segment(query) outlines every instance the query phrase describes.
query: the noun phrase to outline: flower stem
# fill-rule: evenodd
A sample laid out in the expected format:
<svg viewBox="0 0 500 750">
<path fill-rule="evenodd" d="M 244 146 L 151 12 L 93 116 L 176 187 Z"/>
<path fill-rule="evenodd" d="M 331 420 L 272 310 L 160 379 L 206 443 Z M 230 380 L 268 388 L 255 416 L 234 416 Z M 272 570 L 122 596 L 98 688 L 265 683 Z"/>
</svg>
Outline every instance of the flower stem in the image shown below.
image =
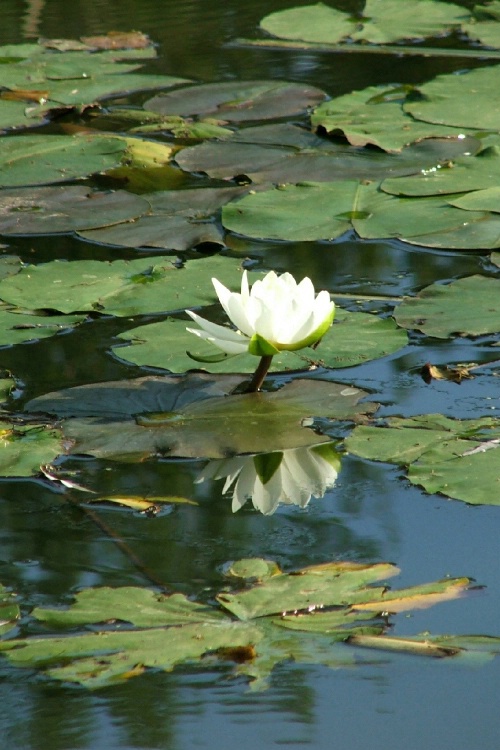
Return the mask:
<svg viewBox="0 0 500 750">
<path fill-rule="evenodd" d="M 260 390 L 268 371 L 272 361 L 273 355 L 263 355 L 252 378 L 248 387 L 245 392 L 248 393 L 257 392 Z"/>
</svg>

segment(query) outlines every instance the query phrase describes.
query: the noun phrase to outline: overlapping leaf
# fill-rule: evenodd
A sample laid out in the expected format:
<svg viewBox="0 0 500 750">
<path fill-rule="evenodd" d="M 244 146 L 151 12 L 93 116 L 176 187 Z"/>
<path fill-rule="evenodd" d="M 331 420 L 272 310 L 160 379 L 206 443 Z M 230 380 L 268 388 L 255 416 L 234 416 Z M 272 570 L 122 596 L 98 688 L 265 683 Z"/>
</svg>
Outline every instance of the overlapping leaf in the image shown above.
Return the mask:
<svg viewBox="0 0 500 750">
<path fill-rule="evenodd" d="M 473 504 L 498 505 L 500 501 L 498 492 L 500 436 L 500 419 L 486 417 L 473 420 L 454 420 L 437 414 L 420 416 L 406 419 L 398 418 L 388 418 L 386 427 L 368 426 L 357 426 L 345 442 L 349 451 L 364 458 L 392 463 L 409 467 L 406 474 L 412 484 L 421 485 L 428 493 L 438 493 Z"/>
<path fill-rule="evenodd" d="M 376 410 L 377 403 L 361 401 L 368 394 L 360 389 L 326 381 L 295 380 L 273 393 L 245 394 L 199 400 L 184 407 L 164 412 L 151 412 L 151 400 L 144 394 L 142 410 L 138 402 L 135 419 L 105 420 L 100 417 L 64 420 L 63 431 L 72 446 L 71 451 L 121 461 L 138 461 L 150 456 L 167 454 L 171 456 L 188 457 L 224 458 L 229 455 L 266 452 L 308 446 L 331 440 L 309 428 L 315 416 L 354 421 Z M 57 409 L 57 398 L 52 394 L 52 402 Z M 34 405 L 43 408 L 43 401 Z"/>
<path fill-rule="evenodd" d="M 393 353 L 407 344 L 407 335 L 397 328 L 390 319 L 381 319 L 377 316 L 365 313 L 351 313 L 338 308 L 334 325 L 316 348 L 307 348 L 296 352 L 284 350 L 273 357 L 271 371 L 303 369 L 318 364 L 332 368 L 349 367 Z M 210 343 L 199 340 L 186 330 L 186 320 L 167 320 L 138 327 L 129 332 L 120 333 L 118 338 L 133 344 L 129 347 L 121 347 L 114 350 L 121 359 L 138 365 L 160 367 L 175 372 L 183 372 L 198 367 L 214 372 L 230 372 L 253 373 L 256 366 L 256 358 L 250 354 L 239 355 L 236 359 L 228 357 L 211 361 L 214 355 L 222 354 Z M 164 347 L 167 339 L 170 346 Z"/>
<path fill-rule="evenodd" d="M 276 664 L 292 658 L 301 663 L 316 663 L 335 668 L 353 664 L 353 655 L 335 643 L 366 637 L 374 638 L 371 648 L 389 647 L 381 640 L 386 627 L 376 614 L 391 611 L 391 600 L 397 611 L 433 604 L 463 595 L 469 586 L 469 579 L 451 579 L 392 592 L 385 586 L 374 588 L 368 584 L 396 575 L 399 569 L 389 564 L 361 564 L 349 562 L 335 562 L 313 566 L 291 573 L 282 573 L 277 566 L 263 579 L 238 592 L 221 592 L 217 597 L 220 607 L 201 605 L 179 594 L 164 596 L 136 587 L 88 589 L 79 593 L 74 604 L 67 610 L 36 608 L 32 614 L 37 620 L 53 627 L 106 623 L 106 629 L 101 632 L 12 639 L 0 643 L 0 649 L 14 666 L 42 669 L 49 677 L 93 688 L 111 685 L 142 673 L 147 668 L 170 670 L 178 664 L 197 663 L 208 653 L 220 660 L 239 663 L 236 671 L 254 681 L 254 689 L 262 688 Z M 496 639 L 476 639 L 474 647 L 485 650 L 498 649 Z M 459 647 L 441 646 L 448 656 L 468 649 L 463 641 Z M 18 611 L 8 602 L 10 621 L 18 616 Z M 121 622 L 131 623 L 134 628 L 120 629 Z M 372 612 L 362 612 L 363 602 Z M 240 620 L 230 619 L 228 611 Z M 295 614 L 287 614 L 287 610 L 298 610 Z M 269 561 L 260 561 L 267 569 Z"/>
<path fill-rule="evenodd" d="M 265 17 L 261 22 L 261 28 L 280 38 L 333 44 L 348 37 L 353 40 L 384 44 L 405 39 L 423 38 L 446 33 L 470 18 L 469 14 L 462 8 L 451 3 L 435 2 L 431 0 L 405 0 L 404 4 L 397 0 L 367 0 L 359 18 L 336 10 L 322 3 L 280 11 Z"/>
<path fill-rule="evenodd" d="M 241 273 L 239 262 L 219 255 L 188 263 L 180 269 L 171 258 L 161 256 L 153 258 L 140 258 L 129 261 L 119 260 L 108 263 L 103 261 L 76 261 L 68 262 L 54 261 L 44 264 L 22 267 L 18 274 L 0 281 L 0 298 L 21 308 L 50 309 L 65 313 L 92 310 L 122 316 L 161 312 L 214 302 L 216 298 L 212 285 L 206 281 L 213 275 L 230 287 L 240 287 Z"/>
</svg>

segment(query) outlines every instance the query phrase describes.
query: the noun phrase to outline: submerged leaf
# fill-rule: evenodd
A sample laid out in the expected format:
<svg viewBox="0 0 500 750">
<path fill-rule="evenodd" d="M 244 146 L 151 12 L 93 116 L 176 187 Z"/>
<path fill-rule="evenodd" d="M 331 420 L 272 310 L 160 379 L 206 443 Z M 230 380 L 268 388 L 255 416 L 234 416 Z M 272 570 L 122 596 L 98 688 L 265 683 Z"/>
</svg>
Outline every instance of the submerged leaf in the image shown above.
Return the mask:
<svg viewBox="0 0 500 750">
<path fill-rule="evenodd" d="M 322 90 L 308 85 L 274 80 L 276 81 L 228 81 L 220 83 L 212 83 L 178 89 L 168 94 L 156 96 L 145 103 L 145 108 L 164 115 L 199 115 L 215 117 L 231 122 L 238 122 L 250 120 L 263 120 L 300 114 L 326 97 Z"/>
<path fill-rule="evenodd" d="M 198 401 L 174 412 L 155 414 L 142 413 L 134 421 L 104 422 L 102 418 L 65 420 L 64 435 L 75 444 L 71 451 L 125 461 L 141 460 L 147 456 L 167 454 L 171 456 L 219 458 L 237 454 L 266 452 L 312 445 L 330 440 L 303 425 L 312 423 L 311 417 L 318 416 L 343 420 L 355 420 L 361 415 L 371 414 L 377 408 L 377 404 L 359 401 L 368 394 L 362 390 L 331 382 L 295 380 L 273 393 L 246 394 Z"/>
</svg>

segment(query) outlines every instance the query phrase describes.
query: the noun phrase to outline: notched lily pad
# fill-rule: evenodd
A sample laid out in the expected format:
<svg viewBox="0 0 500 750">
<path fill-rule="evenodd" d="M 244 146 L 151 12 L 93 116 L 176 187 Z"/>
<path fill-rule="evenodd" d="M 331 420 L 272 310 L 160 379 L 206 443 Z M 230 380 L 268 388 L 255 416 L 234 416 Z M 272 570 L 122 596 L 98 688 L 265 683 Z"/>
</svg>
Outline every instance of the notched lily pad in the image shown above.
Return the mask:
<svg viewBox="0 0 500 750">
<path fill-rule="evenodd" d="M 407 335 L 389 319 L 381 319 L 375 315 L 364 313 L 353 313 L 337 308 L 334 325 L 315 349 L 308 347 L 299 351 L 280 351 L 272 360 L 270 372 L 303 369 L 319 365 L 331 368 L 350 367 L 391 354 L 407 344 Z M 257 361 L 254 355 L 244 354 L 234 357 L 226 357 L 211 344 L 195 338 L 187 329 L 186 321 L 170 319 L 156 323 L 148 324 L 120 334 L 118 338 L 126 342 L 130 342 L 132 346 L 115 348 L 113 353 L 121 359 L 142 366 L 158 367 L 180 373 L 200 367 L 210 372 L 229 373 L 254 373 Z M 164 347 L 167 339 L 170 346 Z"/>
<path fill-rule="evenodd" d="M 185 408 L 167 412 L 148 412 L 148 406 L 132 420 L 112 421 L 95 418 L 66 420 L 63 424 L 64 435 L 72 444 L 71 453 L 81 453 L 123 461 L 137 461 L 149 456 L 165 455 L 184 457 L 223 458 L 237 454 L 266 452 L 312 445 L 331 440 L 309 428 L 315 416 L 352 421 L 365 417 L 377 410 L 378 404 L 362 401 L 368 394 L 360 389 L 323 381 L 307 381 L 295 380 L 273 393 L 248 394 L 204 400 L 189 404 Z"/>
<path fill-rule="evenodd" d="M 263 576 L 245 576 L 251 585 L 240 592 L 220 592 L 216 605 L 201 605 L 180 594 L 163 595 L 135 587 L 87 589 L 79 593 L 74 604 L 65 610 L 37 608 L 31 613 L 38 621 L 54 628 L 106 624 L 106 630 L 99 632 L 12 639 L 0 642 L 0 649 L 13 666 L 42 669 L 48 677 L 94 688 L 118 684 L 151 668 L 170 670 L 178 664 L 202 664 L 201 659 L 210 654 L 209 667 L 217 660 L 235 664 L 234 671 L 251 679 L 253 689 L 263 688 L 275 665 L 291 659 L 302 664 L 321 664 L 333 668 L 354 665 L 353 653 L 342 649 L 341 642 L 356 643 L 373 648 L 390 648 L 385 637 L 387 612 L 420 608 L 463 595 L 471 584 L 469 579 L 450 579 L 392 592 L 386 586 L 374 587 L 369 584 L 395 575 L 399 569 L 387 563 L 363 564 L 335 561 L 284 574 L 272 560 L 237 560 L 232 567 L 264 572 Z M 414 647 L 412 652 L 432 656 L 439 649 L 446 655 L 465 654 L 467 649 L 498 653 L 498 639 L 478 636 L 454 638 L 447 635 L 435 649 Z M 8 616 L 18 617 L 18 610 L 11 609 Z M 125 630 L 120 625 L 124 622 L 131 623 Z M 385 612 L 385 620 L 376 617 Z M 243 621 L 255 617 L 255 622 Z M 2 588 L 0 597 L 6 598 Z"/>
<path fill-rule="evenodd" d="M 37 424 L 14 425 L 5 420 L 0 423 L 0 476 L 9 477 L 21 476 L 26 477 L 32 476 L 38 472 L 42 464 L 50 464 L 59 454 L 64 452 L 62 435 L 59 429 Z"/>
<path fill-rule="evenodd" d="M 405 104 L 404 108 L 413 118 L 427 122 L 456 127 L 472 128 L 484 131 L 500 131 L 500 118 L 498 113 L 500 108 L 500 65 L 482 67 L 459 74 L 449 74 L 438 76 L 432 80 L 418 87 L 422 98 Z"/>
<path fill-rule="evenodd" d="M 477 275 L 456 280 L 446 285 L 435 283 L 423 289 L 416 298 L 405 298 L 399 307 L 395 309 L 394 316 L 399 326 L 409 329 L 417 329 L 430 336 L 444 339 L 456 334 L 472 336 L 498 333 L 500 329 L 500 301 L 498 279 Z"/>
<path fill-rule="evenodd" d="M 122 222 L 128 222 L 148 212 L 150 207 L 147 200 L 125 191 L 97 192 L 82 186 L 66 186 L 60 187 L 24 188 L 13 190 L 4 190 L 0 192 L 0 234 L 9 235 L 43 234 L 48 233 L 61 233 L 106 226 Z"/>
<path fill-rule="evenodd" d="M 405 0 L 404 4 L 397 0 L 367 0 L 358 18 L 336 10 L 322 3 L 280 11 L 265 17 L 261 22 L 261 28 L 280 38 L 319 43 L 334 44 L 346 38 L 377 44 L 385 44 L 406 39 L 418 39 L 448 33 L 470 19 L 470 15 L 459 6 L 451 3 L 433 2 L 426 0 Z"/>
<path fill-rule="evenodd" d="M 420 416 L 407 419 L 397 418 L 388 419 L 385 427 L 369 426 L 357 426 L 346 441 L 346 450 L 365 458 L 408 466 L 407 477 L 412 484 L 421 485 L 428 493 L 438 493 L 473 504 L 483 504 L 496 505 L 500 504 L 498 490 L 498 474 L 500 443 L 500 419 L 486 417 L 473 420 L 454 420 L 437 414 Z"/>
<path fill-rule="evenodd" d="M 308 85 L 281 81 L 230 81 L 232 82 L 212 83 L 182 88 L 168 94 L 155 96 L 144 104 L 145 108 L 164 115 L 179 115 L 183 116 L 196 115 L 215 117 L 231 122 L 272 119 L 301 114 L 325 98 L 326 94 L 320 89 Z"/>
<path fill-rule="evenodd" d="M 159 256 L 154 258 L 141 258 L 128 261 L 54 261 L 44 264 L 23 267 L 18 274 L 0 281 L 0 298 L 21 308 L 50 309 L 66 313 L 77 311 L 94 311 L 123 316 L 182 309 L 189 305 L 213 303 L 216 298 L 212 285 L 206 279 L 215 276 L 228 286 L 241 286 L 241 272 L 239 262 L 223 256 L 216 256 L 188 262 L 185 267 L 179 268 L 171 258 Z"/>
<path fill-rule="evenodd" d="M 183 251 L 202 244 L 224 245 L 223 234 L 218 224 L 214 221 L 216 212 L 226 203 L 246 192 L 246 188 L 234 187 L 215 188 L 172 190 L 143 195 L 142 199 L 148 203 L 148 215 L 143 216 L 132 223 L 88 231 L 82 231 L 78 233 L 84 240 L 122 247 L 150 247 Z"/>
</svg>

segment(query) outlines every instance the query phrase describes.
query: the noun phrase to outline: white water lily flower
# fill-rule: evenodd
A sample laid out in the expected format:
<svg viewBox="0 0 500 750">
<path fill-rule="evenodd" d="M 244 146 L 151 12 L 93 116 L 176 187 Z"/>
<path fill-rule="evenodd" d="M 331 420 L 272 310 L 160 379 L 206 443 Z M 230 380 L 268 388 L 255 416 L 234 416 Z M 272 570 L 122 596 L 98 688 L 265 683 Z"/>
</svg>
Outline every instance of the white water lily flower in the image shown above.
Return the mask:
<svg viewBox="0 0 500 750">
<path fill-rule="evenodd" d="M 189 315 L 201 328 L 187 330 L 210 342 L 228 354 L 238 354 L 248 352 L 257 356 L 271 356 L 283 350 L 297 350 L 313 344 L 321 339 L 333 322 L 335 306 L 327 291 L 321 291 L 316 297 L 312 281 L 307 276 L 298 284 L 289 272 L 278 276 L 273 270 L 249 288 L 247 272 L 244 271 L 240 293 L 233 293 L 216 279 L 212 281 L 222 306 L 237 330 L 212 323 L 188 310 Z"/>
<path fill-rule="evenodd" d="M 210 461 L 197 478 L 195 483 L 200 483 L 208 479 L 227 478 L 223 488 L 224 494 L 234 485 L 232 500 L 232 511 L 237 512 L 249 498 L 257 510 L 266 515 L 274 513 L 280 503 L 297 505 L 303 508 L 307 505 L 311 497 L 323 497 L 326 490 L 334 485 L 340 466 L 340 460 L 333 443 L 324 443 L 308 448 L 287 449 L 281 452 L 240 456 L 228 459 Z"/>
</svg>

